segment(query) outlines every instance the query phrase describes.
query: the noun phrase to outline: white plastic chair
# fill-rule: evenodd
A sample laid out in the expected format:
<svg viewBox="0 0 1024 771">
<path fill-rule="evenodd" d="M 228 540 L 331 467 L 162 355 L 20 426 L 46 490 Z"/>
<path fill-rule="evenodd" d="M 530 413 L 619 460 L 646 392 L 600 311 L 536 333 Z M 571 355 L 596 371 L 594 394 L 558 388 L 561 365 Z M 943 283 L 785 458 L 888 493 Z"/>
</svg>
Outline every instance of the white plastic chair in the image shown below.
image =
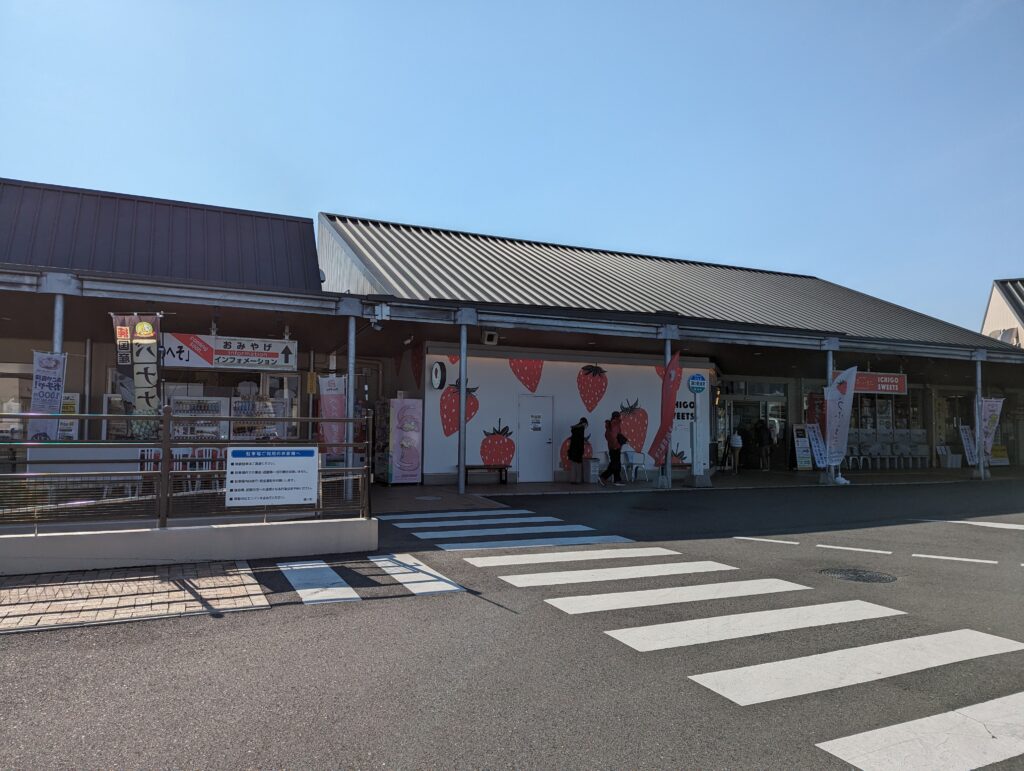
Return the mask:
<svg viewBox="0 0 1024 771">
<path fill-rule="evenodd" d="M 634 482 L 637 480 L 637 475 L 642 473 L 644 481 L 649 481 L 646 465 L 646 454 L 632 450 L 624 450 L 622 457 L 626 478 Z"/>
</svg>

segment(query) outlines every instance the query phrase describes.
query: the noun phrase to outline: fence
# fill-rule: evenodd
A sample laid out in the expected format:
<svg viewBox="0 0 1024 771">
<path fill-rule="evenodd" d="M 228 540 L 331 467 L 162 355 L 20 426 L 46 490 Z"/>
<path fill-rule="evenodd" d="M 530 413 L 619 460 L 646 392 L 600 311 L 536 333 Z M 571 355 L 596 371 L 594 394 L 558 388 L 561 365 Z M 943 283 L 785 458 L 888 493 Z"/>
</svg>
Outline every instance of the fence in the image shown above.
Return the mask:
<svg viewBox="0 0 1024 771">
<path fill-rule="evenodd" d="M 274 417 L 174 416 L 166 406 L 160 415 L 88 414 L 45 415 L 26 413 L 0 415 L 0 524 L 38 524 L 78 521 L 154 519 L 161 528 L 174 520 L 198 517 L 311 517 L 370 517 L 372 414 L 357 419 Z M 230 449 L 243 447 L 261 449 L 315 449 L 316 469 L 315 501 L 282 505 L 228 505 L 228 468 Z M 30 420 L 60 425 L 58 441 L 27 440 Z M 101 436 L 101 440 L 75 438 Z M 277 452 L 271 455 L 297 455 Z"/>
</svg>

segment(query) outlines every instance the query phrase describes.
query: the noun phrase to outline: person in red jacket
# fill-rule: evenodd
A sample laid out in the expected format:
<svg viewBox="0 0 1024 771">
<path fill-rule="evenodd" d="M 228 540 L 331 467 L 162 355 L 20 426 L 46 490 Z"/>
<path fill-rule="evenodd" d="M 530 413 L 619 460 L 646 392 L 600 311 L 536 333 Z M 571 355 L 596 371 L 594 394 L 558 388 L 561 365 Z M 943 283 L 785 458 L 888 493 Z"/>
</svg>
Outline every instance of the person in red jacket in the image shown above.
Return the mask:
<svg viewBox="0 0 1024 771">
<path fill-rule="evenodd" d="M 621 434 L 620 412 L 616 411 L 611 414 L 611 419 L 605 423 L 605 437 L 607 442 L 609 458 L 609 464 L 599 477 L 599 482 L 603 487 L 607 478 L 612 477 L 615 486 L 623 486 L 621 480 L 621 451 L 623 442 L 619 438 L 625 439 Z"/>
</svg>

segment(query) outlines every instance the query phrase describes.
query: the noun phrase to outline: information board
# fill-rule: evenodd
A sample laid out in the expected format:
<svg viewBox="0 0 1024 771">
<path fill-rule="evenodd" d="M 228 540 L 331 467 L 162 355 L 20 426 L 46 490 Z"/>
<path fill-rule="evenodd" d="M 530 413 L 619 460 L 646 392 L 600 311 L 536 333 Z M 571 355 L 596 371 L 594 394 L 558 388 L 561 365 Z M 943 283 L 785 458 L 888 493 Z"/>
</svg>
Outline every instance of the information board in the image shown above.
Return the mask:
<svg viewBox="0 0 1024 771">
<path fill-rule="evenodd" d="M 807 470 L 808 471 L 813 470 L 814 466 L 810 442 L 808 435 L 807 426 L 803 424 L 793 425 L 794 446 L 796 457 L 797 469 L 801 471 Z"/>
<path fill-rule="evenodd" d="M 815 423 L 807 425 L 807 433 L 811 448 L 814 461 L 818 468 L 826 469 L 827 463 L 827 452 L 820 426 Z"/>
<path fill-rule="evenodd" d="M 316 505 L 318 498 L 318 473 L 319 461 L 317 447 L 267 448 L 263 447 L 233 447 L 228 449 L 225 505 L 230 507 L 257 506 Z"/>
<path fill-rule="evenodd" d="M 964 455 L 968 466 L 976 466 L 978 462 L 978 457 L 976 451 L 974 431 L 972 427 L 965 425 L 961 425 L 959 429 L 964 450 Z"/>
</svg>

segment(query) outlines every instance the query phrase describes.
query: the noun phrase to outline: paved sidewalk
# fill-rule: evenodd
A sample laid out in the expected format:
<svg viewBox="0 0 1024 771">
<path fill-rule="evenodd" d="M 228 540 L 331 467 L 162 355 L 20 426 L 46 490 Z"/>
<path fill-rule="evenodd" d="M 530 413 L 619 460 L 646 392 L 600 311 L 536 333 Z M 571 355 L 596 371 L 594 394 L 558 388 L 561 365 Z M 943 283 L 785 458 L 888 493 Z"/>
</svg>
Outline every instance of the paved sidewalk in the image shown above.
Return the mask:
<svg viewBox="0 0 1024 771">
<path fill-rule="evenodd" d="M 224 612 L 268 608 L 269 604 L 246 562 L 225 561 L 135 568 L 0 577 L 0 633 L 18 632 L 73 625 L 109 623 L 196 614 L 218 615 Z"/>
</svg>

